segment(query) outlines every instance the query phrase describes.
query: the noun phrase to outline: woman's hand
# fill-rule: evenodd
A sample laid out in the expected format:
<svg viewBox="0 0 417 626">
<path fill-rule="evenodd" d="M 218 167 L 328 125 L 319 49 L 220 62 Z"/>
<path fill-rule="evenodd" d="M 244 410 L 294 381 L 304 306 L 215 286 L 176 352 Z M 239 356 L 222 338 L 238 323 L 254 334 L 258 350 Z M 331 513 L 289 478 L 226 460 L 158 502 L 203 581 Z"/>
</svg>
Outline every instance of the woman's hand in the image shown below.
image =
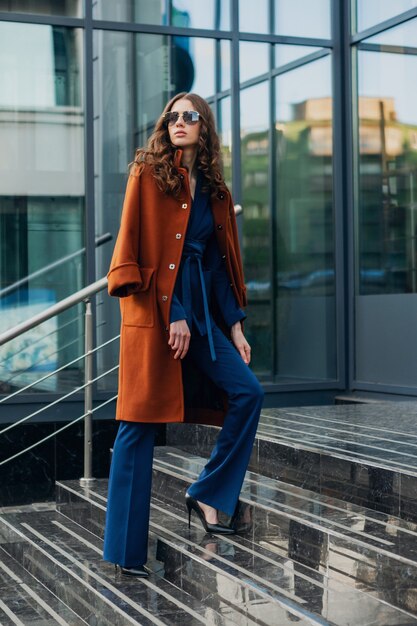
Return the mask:
<svg viewBox="0 0 417 626">
<path fill-rule="evenodd" d="M 174 356 L 175 359 L 179 358 L 183 359 L 186 355 L 188 351 L 191 335 L 188 325 L 185 319 L 172 322 L 170 325 L 170 335 L 168 343 L 173 350 L 177 350 Z"/>
<path fill-rule="evenodd" d="M 243 334 L 240 321 L 237 321 L 231 328 L 231 336 L 233 343 L 239 352 L 242 358 L 246 364 L 249 364 L 251 357 L 251 348 Z"/>
</svg>

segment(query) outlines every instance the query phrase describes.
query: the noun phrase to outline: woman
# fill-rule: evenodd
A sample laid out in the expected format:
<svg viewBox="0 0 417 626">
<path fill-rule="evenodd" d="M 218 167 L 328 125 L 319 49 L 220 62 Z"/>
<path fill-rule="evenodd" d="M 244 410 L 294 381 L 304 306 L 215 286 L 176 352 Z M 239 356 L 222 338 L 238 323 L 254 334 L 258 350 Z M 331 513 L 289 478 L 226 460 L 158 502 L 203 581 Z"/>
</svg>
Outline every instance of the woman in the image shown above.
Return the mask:
<svg viewBox="0 0 417 626">
<path fill-rule="evenodd" d="M 249 368 L 250 347 L 244 336 L 242 322 L 245 318 L 246 293 L 233 204 L 221 172 L 220 146 L 210 106 L 199 95 L 182 92 L 170 100 L 156 124 L 146 149 L 137 149 L 128 180 L 120 227 L 108 275 L 109 294 L 120 298 L 122 322 L 120 348 L 119 389 L 116 418 L 121 421 L 114 446 L 110 475 L 104 544 L 104 559 L 116 564 L 125 575 L 148 576 L 146 569 L 153 451 L 157 423 L 188 422 L 223 425 L 210 458 L 197 480 L 187 489 L 186 502 L 190 521 L 192 510 L 198 515 L 206 532 L 231 534 L 240 491 L 252 448 L 264 394 L 261 386 Z M 218 510 L 233 517 L 229 527 L 219 523 Z"/>
</svg>

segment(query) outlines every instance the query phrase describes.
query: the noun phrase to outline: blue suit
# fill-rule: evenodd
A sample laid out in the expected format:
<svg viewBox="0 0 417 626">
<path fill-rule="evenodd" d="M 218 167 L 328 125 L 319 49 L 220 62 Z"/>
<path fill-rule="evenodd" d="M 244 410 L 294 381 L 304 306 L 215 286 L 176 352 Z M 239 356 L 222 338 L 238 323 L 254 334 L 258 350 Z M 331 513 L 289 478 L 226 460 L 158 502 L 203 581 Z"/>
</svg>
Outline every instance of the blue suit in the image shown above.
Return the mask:
<svg viewBox="0 0 417 626">
<path fill-rule="evenodd" d="M 236 349 L 217 326 L 210 311 L 210 298 L 215 297 L 222 316 L 229 327 L 247 317 L 236 302 L 223 261 L 220 257 L 214 231 L 214 224 L 209 202 L 209 194 L 201 191 L 202 179 L 199 173 L 176 283 L 171 306 L 170 323 L 185 318 L 191 331 L 191 342 L 185 359 L 191 360 L 219 387 L 227 392 L 229 404 L 223 427 L 219 434 L 210 458 L 197 480 L 188 489 L 189 495 L 230 515 L 234 512 L 252 449 L 264 395 L 263 389 Z M 151 423 L 122 422 L 115 441 L 110 475 L 104 543 L 104 559 L 128 567 L 145 564 L 147 554 L 153 451 L 157 426 Z"/>
</svg>

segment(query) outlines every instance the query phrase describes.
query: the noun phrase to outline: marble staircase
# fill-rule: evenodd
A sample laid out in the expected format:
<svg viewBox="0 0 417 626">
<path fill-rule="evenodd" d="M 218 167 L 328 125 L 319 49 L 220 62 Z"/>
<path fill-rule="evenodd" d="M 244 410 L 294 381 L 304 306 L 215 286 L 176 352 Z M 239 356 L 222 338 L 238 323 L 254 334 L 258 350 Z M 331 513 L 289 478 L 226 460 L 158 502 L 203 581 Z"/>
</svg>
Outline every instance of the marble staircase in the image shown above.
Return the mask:
<svg viewBox="0 0 417 626">
<path fill-rule="evenodd" d="M 412 402 L 346 406 L 264 410 L 241 497 L 240 532 L 236 536 L 216 537 L 205 534 L 195 515 L 189 530 L 183 496 L 188 484 L 194 480 L 205 462 L 218 432 L 214 427 L 173 425 L 167 428 L 167 445 L 155 449 L 148 566 L 152 575 L 146 580 L 127 580 L 101 559 L 107 480 L 97 480 L 89 490 L 76 481 L 57 482 L 55 506 L 33 506 L 4 510 L 0 516 L 0 624 L 89 624 L 93 625 L 156 624 L 236 624 L 286 626 L 294 623 L 340 626 L 406 626 L 417 623 L 417 520 L 415 514 L 417 498 L 417 468 L 413 456 L 413 419 L 417 414 Z"/>
</svg>

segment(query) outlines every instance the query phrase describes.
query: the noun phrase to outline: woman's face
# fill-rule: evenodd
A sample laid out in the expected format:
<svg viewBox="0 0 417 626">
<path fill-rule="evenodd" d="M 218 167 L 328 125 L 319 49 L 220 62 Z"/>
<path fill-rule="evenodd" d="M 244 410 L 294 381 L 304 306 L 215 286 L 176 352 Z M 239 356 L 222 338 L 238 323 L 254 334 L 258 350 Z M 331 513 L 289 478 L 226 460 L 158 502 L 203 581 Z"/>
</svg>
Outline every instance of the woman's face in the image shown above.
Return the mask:
<svg viewBox="0 0 417 626">
<path fill-rule="evenodd" d="M 199 137 L 201 125 L 201 120 L 193 124 L 186 124 L 183 120 L 182 114 L 180 115 L 175 123 L 168 125 L 168 130 L 171 142 L 174 145 L 182 148 L 197 145 Z M 191 101 L 187 99 L 180 99 L 174 103 L 170 110 L 173 111 L 177 111 L 181 113 L 185 111 L 196 110 Z"/>
</svg>

